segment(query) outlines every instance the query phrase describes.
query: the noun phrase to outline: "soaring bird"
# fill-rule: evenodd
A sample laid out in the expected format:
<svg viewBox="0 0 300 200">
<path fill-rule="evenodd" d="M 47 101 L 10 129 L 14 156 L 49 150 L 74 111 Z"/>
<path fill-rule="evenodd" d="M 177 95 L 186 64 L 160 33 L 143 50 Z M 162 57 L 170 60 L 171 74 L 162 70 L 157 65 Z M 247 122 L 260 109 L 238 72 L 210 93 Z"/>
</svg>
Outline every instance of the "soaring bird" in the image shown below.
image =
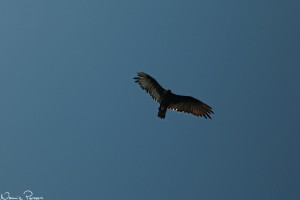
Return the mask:
<svg viewBox="0 0 300 200">
<path fill-rule="evenodd" d="M 184 112 L 192 114 L 196 116 L 199 116 L 212 119 L 211 118 L 210 114 L 213 114 L 212 108 L 208 105 L 197 99 L 190 96 L 177 95 L 171 92 L 171 90 L 165 90 L 154 78 L 147 74 L 143 72 L 138 72 L 136 77 L 134 77 L 136 83 L 138 83 L 142 89 L 146 91 L 152 98 L 160 104 L 158 113 L 158 117 L 165 118 L 167 109 L 172 109 L 179 112 Z"/>
</svg>

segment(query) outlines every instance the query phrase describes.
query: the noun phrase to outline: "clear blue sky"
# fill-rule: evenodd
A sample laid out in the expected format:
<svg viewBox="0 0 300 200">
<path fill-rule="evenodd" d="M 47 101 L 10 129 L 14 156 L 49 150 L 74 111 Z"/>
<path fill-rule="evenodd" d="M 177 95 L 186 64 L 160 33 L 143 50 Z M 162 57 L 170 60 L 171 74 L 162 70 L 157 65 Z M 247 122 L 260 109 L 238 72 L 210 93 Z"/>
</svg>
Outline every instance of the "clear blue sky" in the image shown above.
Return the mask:
<svg viewBox="0 0 300 200">
<path fill-rule="evenodd" d="M 119 1 L 113 0 L 91 1 L 0 1 L 0 107 L 0 134 L 1 138 L 0 153 L 0 193 L 9 192 L 16 197 L 28 189 L 45 199 L 158 200 L 200 200 L 291 200 L 300 199 L 300 143 L 299 103 L 300 99 L 300 1 L 258 0 L 247 1 L 229 0 L 182 1 L 176 0 L 155 0 L 149 1 L 137 0 Z M 157 79 L 163 87 L 172 89 L 174 93 L 193 96 L 212 106 L 215 112 L 212 121 L 190 115 L 169 111 L 165 120 L 157 118 L 157 105 L 132 79 L 138 71 L 144 71 Z"/>
</svg>

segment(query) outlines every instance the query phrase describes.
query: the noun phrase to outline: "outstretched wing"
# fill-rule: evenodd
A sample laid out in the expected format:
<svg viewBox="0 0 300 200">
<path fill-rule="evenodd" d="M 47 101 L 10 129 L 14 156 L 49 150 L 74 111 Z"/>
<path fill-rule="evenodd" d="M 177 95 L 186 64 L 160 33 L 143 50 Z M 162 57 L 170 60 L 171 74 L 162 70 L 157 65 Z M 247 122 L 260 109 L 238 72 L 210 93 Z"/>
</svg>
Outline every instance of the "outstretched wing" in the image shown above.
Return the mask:
<svg viewBox="0 0 300 200">
<path fill-rule="evenodd" d="M 168 107 L 170 109 L 177 110 L 175 111 L 190 113 L 196 116 L 202 116 L 206 118 L 210 118 L 211 120 L 210 114 L 213 114 L 212 108 L 208 105 L 192 97 L 188 96 L 184 96 L 173 94 L 171 100 L 171 101 Z"/>
<path fill-rule="evenodd" d="M 160 102 L 163 95 L 165 91 L 165 89 L 159 85 L 159 83 L 153 78 L 147 74 L 143 72 L 138 72 L 137 75 L 137 77 L 134 77 L 136 83 L 137 82 L 140 86 L 143 90 L 144 90 L 149 94 L 150 94 L 152 98 L 156 101 Z"/>
</svg>

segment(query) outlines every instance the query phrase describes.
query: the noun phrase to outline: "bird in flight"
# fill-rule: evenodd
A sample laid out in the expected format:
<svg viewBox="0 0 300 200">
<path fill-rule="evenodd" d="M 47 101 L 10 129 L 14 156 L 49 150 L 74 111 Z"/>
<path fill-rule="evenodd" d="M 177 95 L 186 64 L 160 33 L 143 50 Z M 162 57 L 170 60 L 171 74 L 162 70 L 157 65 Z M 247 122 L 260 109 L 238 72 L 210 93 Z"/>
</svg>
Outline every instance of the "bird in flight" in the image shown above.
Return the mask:
<svg viewBox="0 0 300 200">
<path fill-rule="evenodd" d="M 147 74 L 143 72 L 138 72 L 136 77 L 134 77 L 136 83 L 138 83 L 142 89 L 146 91 L 152 98 L 160 104 L 158 113 L 158 117 L 165 118 L 166 113 L 167 109 L 172 109 L 179 112 L 183 112 L 192 114 L 196 116 L 200 116 L 206 118 L 211 118 L 210 114 L 213 114 L 212 108 L 208 105 L 190 96 L 177 95 L 171 92 L 171 90 L 165 90 L 154 78 Z"/>
</svg>

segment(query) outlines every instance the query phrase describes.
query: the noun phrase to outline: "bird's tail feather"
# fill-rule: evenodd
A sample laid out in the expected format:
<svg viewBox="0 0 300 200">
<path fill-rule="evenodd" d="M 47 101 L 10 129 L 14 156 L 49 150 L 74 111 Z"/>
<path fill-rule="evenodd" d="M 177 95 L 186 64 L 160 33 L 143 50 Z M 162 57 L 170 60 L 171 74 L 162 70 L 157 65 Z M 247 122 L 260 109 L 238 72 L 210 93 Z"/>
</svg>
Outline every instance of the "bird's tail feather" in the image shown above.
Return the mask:
<svg viewBox="0 0 300 200">
<path fill-rule="evenodd" d="M 159 117 L 163 119 L 165 118 L 166 110 L 166 109 L 159 107 L 158 117 Z"/>
</svg>

